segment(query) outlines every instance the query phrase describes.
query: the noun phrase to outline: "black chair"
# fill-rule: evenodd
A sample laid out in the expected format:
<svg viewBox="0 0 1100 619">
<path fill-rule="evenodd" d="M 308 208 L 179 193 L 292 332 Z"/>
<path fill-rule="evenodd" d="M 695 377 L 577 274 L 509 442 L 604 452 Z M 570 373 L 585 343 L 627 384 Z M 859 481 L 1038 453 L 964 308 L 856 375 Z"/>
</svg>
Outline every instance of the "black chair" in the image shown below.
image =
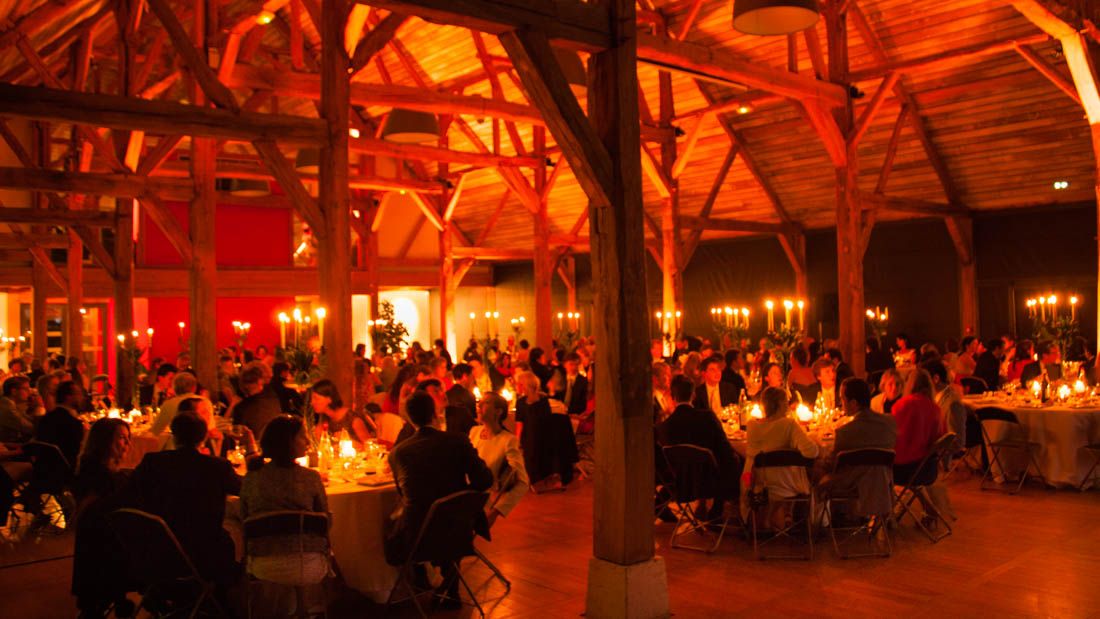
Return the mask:
<svg viewBox="0 0 1100 619">
<path fill-rule="evenodd" d="M 894 516 L 899 523 L 908 515 L 914 520 L 918 527 L 934 544 L 952 533 L 950 522 L 934 505 L 928 490 L 937 480 L 939 469 L 938 463 L 950 454 L 956 439 L 956 433 L 948 432 L 936 440 L 928 454 L 921 460 L 908 480 L 898 480 L 895 476 L 895 484 L 900 485 L 901 490 L 895 493 L 894 506 Z M 931 521 L 926 523 L 913 512 L 913 502 L 920 499 Z M 940 524 L 944 525 L 944 532 L 936 533 L 931 530 Z"/>
<path fill-rule="evenodd" d="M 23 452 L 32 464 L 31 478 L 22 489 L 20 493 L 20 501 L 27 510 L 34 513 L 48 524 L 60 529 L 66 528 L 70 523 L 75 512 L 76 504 L 70 490 L 74 478 L 72 467 L 58 446 L 50 443 L 32 441 L 23 445 Z"/>
<path fill-rule="evenodd" d="M 414 565 L 429 562 L 444 568 L 444 573 L 450 573 L 441 586 L 441 590 L 449 590 L 455 579 L 462 584 L 482 617 L 485 613 L 459 569 L 460 559 L 476 555 L 473 545 L 476 522 L 488 500 L 488 493 L 471 490 L 464 490 L 445 496 L 433 502 L 420 528 L 410 551 L 399 569 L 396 581 L 387 599 L 386 612 L 395 601 L 394 597 L 400 587 L 404 586 L 422 618 L 427 616 L 417 597 L 425 592 L 416 590 L 414 583 Z"/>
<path fill-rule="evenodd" d="M 1078 488 L 1079 490 L 1084 491 L 1088 483 L 1092 478 L 1094 473 L 1100 466 L 1100 443 L 1095 443 L 1084 446 L 1094 457 L 1094 461 L 1092 466 L 1083 478 L 1081 483 Z"/>
<path fill-rule="evenodd" d="M 714 455 L 709 449 L 689 444 L 677 444 L 662 447 L 662 453 L 668 466 L 668 470 L 673 482 L 670 489 L 671 501 L 678 507 L 678 517 L 669 541 L 671 547 L 712 553 L 719 547 L 729 521 L 726 516 L 712 520 L 698 513 L 695 504 L 710 500 L 721 501 L 719 469 Z M 698 545 L 680 543 L 678 539 L 690 534 L 700 535 L 705 541 L 713 538 L 713 543 Z M 716 533 L 710 529 L 717 527 Z"/>
<path fill-rule="evenodd" d="M 298 557 L 305 553 L 304 543 L 308 537 L 324 538 L 326 542 L 325 553 L 328 557 L 328 534 L 330 522 L 327 514 L 308 511 L 285 510 L 269 512 L 256 515 L 245 520 L 243 524 L 243 535 L 247 557 L 252 558 L 252 542 L 271 537 L 294 537 L 299 541 Z M 294 584 L 278 583 L 258 578 L 250 570 L 246 569 L 246 605 L 248 618 L 252 616 L 252 585 L 258 582 L 264 582 L 274 585 L 293 587 L 295 591 L 297 616 L 302 617 L 310 617 L 305 602 L 305 587 L 320 585 L 324 579 L 307 582 L 303 580 Z M 322 602 L 325 607 L 323 615 L 327 617 L 327 603 L 324 596 L 324 588 L 321 586 Z"/>
<path fill-rule="evenodd" d="M 1046 479 L 1036 457 L 1036 451 L 1041 447 L 1039 443 L 1027 440 L 1026 432 L 1014 412 L 997 407 L 984 407 L 977 410 L 975 414 L 979 420 L 984 440 L 990 451 L 989 464 L 984 471 L 980 484 L 981 490 L 998 489 L 994 487 L 987 487 L 986 482 L 993 479 L 995 465 L 1007 483 L 1007 472 L 1002 464 L 1000 455 L 1003 450 L 1022 450 L 1028 455 L 1028 466 L 1021 472 L 1019 481 L 1015 488 L 1008 488 L 1009 494 L 1016 494 L 1021 490 L 1026 480 L 1029 468 L 1033 467 L 1043 483 L 1046 484 Z M 1007 430 L 1001 438 L 993 440 L 987 422 L 998 422 L 1006 424 Z"/>
<path fill-rule="evenodd" d="M 133 616 L 139 616 L 141 609 L 151 602 L 158 606 L 166 605 L 164 615 L 195 617 L 205 609 L 223 617 L 230 616 L 215 597 L 215 585 L 201 576 L 194 564 L 164 520 L 157 516 L 137 509 L 123 508 L 107 514 L 108 523 L 120 540 L 127 557 L 132 579 L 143 586 L 142 599 Z"/>
<path fill-rule="evenodd" d="M 782 498 L 767 496 L 754 499 L 750 490 L 749 525 L 752 533 L 754 553 L 757 559 L 763 560 L 771 558 L 812 560 L 814 551 L 813 544 L 813 526 L 816 504 L 813 492 Z M 813 466 L 813 460 L 803 457 L 797 450 L 779 450 L 757 454 L 753 459 L 753 477 L 757 477 L 764 469 L 801 468 L 808 470 Z M 758 509 L 765 509 L 769 515 L 775 506 L 784 506 L 790 510 L 790 520 L 777 530 L 772 531 L 768 539 L 760 540 L 763 529 L 759 521 Z M 795 538 L 792 534 L 805 526 L 805 553 L 765 554 L 762 549 L 767 545 L 783 539 L 793 542 L 802 540 Z"/>
<path fill-rule="evenodd" d="M 495 492 L 489 502 L 489 509 L 494 508 L 499 502 L 503 494 L 508 492 L 513 489 L 518 481 L 518 475 L 515 470 L 510 467 L 505 462 L 502 478 Z M 495 565 L 479 550 L 474 546 L 474 553 L 476 558 L 492 571 L 493 575 L 505 585 L 506 591 L 510 591 L 511 583 Z M 488 537 L 484 538 L 489 541 Z"/>
<path fill-rule="evenodd" d="M 842 559 L 866 557 L 890 557 L 892 550 L 887 523 L 890 513 L 889 504 L 892 500 L 893 466 L 895 455 L 894 450 L 870 448 L 837 453 L 833 474 L 834 480 L 847 479 L 846 487 L 828 486 L 821 495 L 829 523 L 830 536 L 837 555 Z M 874 499 L 860 494 L 860 488 L 874 489 L 870 484 L 877 484 L 881 479 L 881 485 L 878 489 L 888 504 L 884 512 L 870 515 L 858 515 L 856 526 L 840 524 L 839 516 L 834 508 L 839 505 L 846 506 L 845 516 L 852 518 L 852 509 L 860 502 Z M 861 535 L 865 535 L 870 550 L 859 554 L 842 552 L 842 542 L 837 537 L 838 532 L 844 535 L 843 542 L 847 543 Z M 881 548 L 877 541 L 881 533 L 882 541 Z M 866 482 L 860 486 L 859 481 Z"/>
<path fill-rule="evenodd" d="M 960 379 L 960 385 L 962 386 L 964 394 L 980 394 L 989 391 L 989 387 L 985 381 L 979 377 L 969 376 Z"/>
</svg>

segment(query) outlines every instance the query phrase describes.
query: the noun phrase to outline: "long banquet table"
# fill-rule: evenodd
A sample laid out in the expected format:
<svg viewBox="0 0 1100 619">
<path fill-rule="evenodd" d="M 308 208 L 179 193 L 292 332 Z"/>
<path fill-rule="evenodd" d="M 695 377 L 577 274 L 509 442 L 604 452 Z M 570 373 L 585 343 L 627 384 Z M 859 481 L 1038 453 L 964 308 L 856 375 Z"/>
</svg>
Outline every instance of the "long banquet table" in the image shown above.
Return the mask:
<svg viewBox="0 0 1100 619">
<path fill-rule="evenodd" d="M 1015 413 L 1029 441 L 1038 443 L 1037 461 L 1047 482 L 1056 486 L 1079 486 L 1094 462 L 1092 454 L 1086 449 L 1085 445 L 1100 443 L 1100 407 L 1053 405 L 1040 406 L 1028 405 L 998 396 L 965 396 L 964 401 L 967 406 L 974 410 L 990 406 L 1001 408 Z M 1019 450 L 1003 450 L 999 457 L 1005 467 L 1013 471 L 1023 470 L 1027 456 Z M 1007 424 L 1000 422 L 986 422 L 993 441 L 1006 436 L 1010 429 Z"/>
</svg>

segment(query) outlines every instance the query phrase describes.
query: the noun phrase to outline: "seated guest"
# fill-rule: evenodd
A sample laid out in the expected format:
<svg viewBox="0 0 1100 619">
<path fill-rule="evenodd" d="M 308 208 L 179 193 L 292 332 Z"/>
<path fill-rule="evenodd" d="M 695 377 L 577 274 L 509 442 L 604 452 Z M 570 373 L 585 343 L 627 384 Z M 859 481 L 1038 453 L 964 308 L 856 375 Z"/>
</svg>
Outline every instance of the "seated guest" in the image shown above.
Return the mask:
<svg viewBox="0 0 1100 619">
<path fill-rule="evenodd" d="M 275 393 L 265 389 L 265 373 L 260 364 L 250 363 L 242 371 L 239 378 L 239 384 L 245 397 L 234 405 L 230 413 L 233 424 L 247 426 L 254 436 L 262 436 L 264 429 L 269 422 L 282 414 L 280 402 Z"/>
<path fill-rule="evenodd" d="M 346 431 L 351 439 L 361 446 L 371 438 L 370 424 L 363 413 L 345 405 L 335 384 L 330 379 L 322 379 L 313 384 L 310 390 L 310 406 L 318 416 L 318 421 L 314 428 L 315 434 L 319 437 L 326 433 L 335 435 L 342 431 Z"/>
<path fill-rule="evenodd" d="M 38 397 L 39 406 L 34 411 L 27 411 L 31 417 L 43 415 L 57 407 L 56 392 L 61 380 L 59 376 L 53 373 L 48 373 L 40 376 L 34 384 Z"/>
<path fill-rule="evenodd" d="M 982 379 L 986 384 L 988 389 L 992 391 L 998 390 L 1000 386 L 1000 372 L 1003 354 L 1003 339 L 994 337 L 986 342 L 985 349 L 980 355 L 977 360 L 973 376 Z"/>
<path fill-rule="evenodd" d="M 895 369 L 895 363 L 893 357 L 887 352 L 882 350 L 878 338 L 872 337 L 866 338 L 866 350 L 865 369 L 869 374 L 886 370 Z"/>
<path fill-rule="evenodd" d="M 1006 372 L 1006 381 L 1011 382 L 1020 382 L 1021 377 L 1025 368 L 1034 361 L 1033 357 L 1034 353 L 1034 345 L 1031 340 L 1024 339 L 1018 342 L 1015 347 Z"/>
<path fill-rule="evenodd" d="M 977 366 L 977 360 L 983 349 L 980 340 L 974 336 L 967 336 L 962 339 L 960 350 L 954 361 L 953 368 L 956 378 L 961 378 L 968 377 L 973 375 Z"/>
<path fill-rule="evenodd" d="M 91 380 L 90 396 L 92 403 L 93 409 L 102 410 L 106 410 L 114 407 L 112 392 L 113 388 L 109 381 L 109 376 L 105 374 L 97 374 Z"/>
<path fill-rule="evenodd" d="M 744 358 L 739 349 L 729 349 L 725 352 L 724 359 L 724 368 L 722 372 L 722 381 L 733 385 L 735 391 L 740 399 L 742 393 L 747 391 L 745 379 L 742 374 L 742 370 L 744 366 Z"/>
<path fill-rule="evenodd" d="M 159 435 L 169 428 L 172 420 L 178 412 L 179 405 L 182 401 L 194 397 L 198 388 L 198 384 L 195 375 L 189 372 L 180 372 L 173 377 L 172 386 L 173 397 L 166 399 L 160 406 L 160 411 L 149 431 L 155 435 Z"/>
<path fill-rule="evenodd" d="M 468 363 L 459 363 L 454 366 L 452 370 L 453 386 L 446 393 L 448 404 L 463 409 L 469 413 L 470 420 L 477 417 L 477 400 L 474 395 L 473 391 L 475 384 L 472 368 Z M 488 393 L 484 391 L 480 393 Z"/>
<path fill-rule="evenodd" d="M 490 377 L 490 373 L 486 370 L 480 358 L 476 357 L 465 362 L 470 366 L 473 384 L 479 390 L 481 394 L 486 394 L 493 390 L 492 382 Z"/>
<path fill-rule="evenodd" d="M 716 415 L 720 415 L 725 407 L 738 404 L 740 394 L 732 384 L 721 382 L 723 363 L 723 358 L 714 354 L 703 361 L 700 367 L 703 380 L 695 390 L 693 405 L 697 408 L 709 410 Z"/>
<path fill-rule="evenodd" d="M 517 378 L 516 424 L 528 474 L 536 492 L 560 489 L 572 480 L 574 463 L 578 461 L 575 437 L 568 416 L 552 415 L 548 399 L 541 390 L 539 378 L 532 372 L 525 372 Z"/>
<path fill-rule="evenodd" d="M 658 424 L 665 420 L 675 407 L 675 403 L 670 392 L 673 377 L 671 368 L 665 361 L 655 361 L 652 367 L 652 376 L 654 400 L 654 423 Z"/>
<path fill-rule="evenodd" d="M 934 399 L 940 410 L 943 424 L 940 428 L 940 435 L 947 432 L 954 432 L 956 436 L 955 452 L 964 452 L 967 434 L 967 407 L 963 404 L 961 390 L 955 385 L 949 383 L 947 370 L 943 362 L 936 361 L 922 363 L 921 368 L 928 372 L 932 379 Z"/>
<path fill-rule="evenodd" d="M 411 551 L 424 521 L 434 501 L 456 492 L 466 490 L 487 491 L 493 483 L 493 475 L 467 438 L 439 431 L 433 425 L 436 419 L 436 404 L 426 392 L 416 392 L 409 397 L 406 406 L 409 417 L 416 430 L 414 436 L 398 444 L 389 454 L 389 462 L 399 496 L 399 504 L 391 517 L 393 524 L 385 542 L 385 557 L 391 565 L 401 565 Z M 453 579 L 445 604 L 451 607 L 459 600 L 457 579 Z"/>
<path fill-rule="evenodd" d="M 910 374 L 903 397 L 892 407 L 892 415 L 897 423 L 897 438 L 894 471 L 895 483 L 899 485 L 908 483 L 916 472 L 920 463 L 929 453 L 935 442 L 942 434 L 943 421 L 941 411 L 934 399 L 934 385 L 931 377 L 925 369 L 918 368 Z"/>
<path fill-rule="evenodd" d="M 155 379 L 152 383 L 142 384 L 139 388 L 139 402 L 142 407 L 161 407 L 164 401 L 173 395 L 171 389 L 174 378 L 177 373 L 177 367 L 171 364 L 163 363 L 156 369 Z"/>
<path fill-rule="evenodd" d="M 528 491 L 530 485 L 519 443 L 519 439 L 502 425 L 508 417 L 508 403 L 496 393 L 487 393 L 480 402 L 478 408 L 480 425 L 472 428 L 469 433 L 470 440 L 478 454 L 493 474 L 495 498 L 490 500 L 486 508 L 490 528 L 498 517 L 506 517 Z M 510 475 L 512 481 L 507 488 L 502 485 Z"/>
<path fill-rule="evenodd" d="M 207 438 L 208 423 L 192 412 L 183 412 L 173 418 L 170 428 L 176 448 L 175 450 L 148 453 L 134 471 L 131 480 L 134 506 L 163 518 L 201 574 L 221 585 L 227 585 L 234 581 L 240 569 L 235 561 L 233 543 L 223 526 L 227 496 L 240 494 L 241 480 L 227 461 L 200 453 L 199 449 Z"/>
<path fill-rule="evenodd" d="M 822 357 L 813 364 L 812 370 L 817 381 L 803 399 L 808 405 L 813 406 L 819 405 L 827 409 L 837 408 L 840 404 L 838 394 L 837 373 L 832 361 L 827 357 Z"/>
<path fill-rule="evenodd" d="M 893 406 L 902 396 L 902 380 L 898 371 L 893 369 L 884 371 L 879 381 L 879 393 L 874 396 L 871 401 L 870 407 L 872 411 L 882 414 L 890 414 Z"/>
<path fill-rule="evenodd" d="M 1023 369 L 1020 380 L 1022 386 L 1026 388 L 1031 381 L 1041 379 L 1044 373 L 1049 381 L 1053 382 L 1061 379 L 1062 375 L 1061 364 L 1061 352 L 1057 343 L 1053 341 L 1041 342 L 1038 348 L 1039 360 L 1027 364 Z"/>
<path fill-rule="evenodd" d="M 792 391 L 802 392 L 801 387 L 809 388 L 816 384 L 816 379 L 812 369 L 807 350 L 801 347 L 796 347 L 792 353 L 790 359 L 791 365 L 791 369 L 787 376 L 787 384 Z"/>
<path fill-rule="evenodd" d="M 530 367 L 530 371 L 534 373 L 539 379 L 541 385 L 545 385 L 549 382 L 553 369 L 546 363 L 546 356 L 542 348 L 536 347 L 531 349 L 528 361 Z"/>
<path fill-rule="evenodd" d="M 117 507 L 117 496 L 129 477 L 120 467 L 130 447 L 130 429 L 128 424 L 120 419 L 102 418 L 92 424 L 79 459 L 73 491 L 77 502 L 72 579 L 72 591 L 82 616 L 89 617 L 105 616 L 110 605 L 116 604 L 116 616 L 126 616 L 119 612 L 124 607 L 132 608 L 132 604 L 125 601 L 126 590 L 130 588 L 123 578 L 128 566 L 118 548 L 114 533 L 106 522 L 106 514 Z"/>
<path fill-rule="evenodd" d="M 818 447 L 798 422 L 787 414 L 789 409 L 789 396 L 783 388 L 766 387 L 761 398 L 764 415 L 763 419 L 750 419 L 747 425 L 746 459 L 743 474 L 752 481 L 752 488 L 766 488 L 771 498 L 786 498 L 810 492 L 810 486 L 805 467 L 770 468 L 753 472 L 753 462 L 756 455 L 765 452 L 784 450 L 797 450 L 804 458 L 816 458 L 819 452 Z M 742 484 L 742 496 L 750 489 Z M 743 500 L 743 506 L 747 506 L 747 500 Z"/>
<path fill-rule="evenodd" d="M 720 493 L 710 510 L 708 520 L 715 520 L 722 516 L 725 501 L 737 499 L 738 494 L 740 467 L 740 459 L 733 450 L 718 418 L 712 410 L 692 405 L 693 385 L 686 377 L 679 376 L 672 379 L 670 392 L 676 407 L 671 415 L 655 429 L 655 433 L 661 446 L 688 444 L 708 449 L 713 454 L 718 465 L 718 472 Z"/>
<path fill-rule="evenodd" d="M 301 417 L 280 414 L 267 424 L 260 442 L 263 458 L 252 458 L 241 488 L 241 517 L 245 519 L 271 512 L 290 510 L 327 514 L 327 499 L 323 481 L 318 472 L 298 465 L 295 460 L 305 455 L 311 443 Z M 271 536 L 251 541 L 247 550 L 249 573 L 263 580 L 287 584 L 308 584 L 320 582 L 328 572 L 328 543 L 325 535 L 308 534 L 303 536 Z"/>
<path fill-rule="evenodd" d="M 894 450 L 897 439 L 897 422 L 892 416 L 879 414 L 871 410 L 871 402 L 870 389 L 866 382 L 857 378 L 848 378 L 841 384 L 840 397 L 845 415 L 851 418 L 846 424 L 837 427 L 834 448 L 836 453 L 855 450 L 876 448 Z"/>
<path fill-rule="evenodd" d="M 908 335 L 904 333 L 899 333 L 895 340 L 896 347 L 895 359 L 898 365 L 903 367 L 916 365 L 918 357 L 918 350 L 911 348 L 911 341 Z"/>
<path fill-rule="evenodd" d="M 470 429 L 476 425 L 476 416 L 471 416 L 467 408 L 449 405 L 443 385 L 437 379 L 428 379 L 418 384 L 415 390 L 429 393 L 436 405 L 437 420 L 436 427 L 444 430 L 449 433 L 458 434 L 465 437 L 469 435 Z"/>
<path fill-rule="evenodd" d="M 301 414 L 302 410 L 302 398 L 298 391 L 286 385 L 290 378 L 290 368 L 288 364 L 284 362 L 276 362 L 272 367 L 272 376 L 270 388 L 279 400 L 281 411 L 294 414 Z"/>
<path fill-rule="evenodd" d="M 850 366 L 844 360 L 841 351 L 836 347 L 826 349 L 825 356 L 831 360 L 835 370 L 835 380 L 836 384 L 842 383 L 844 379 L 854 376 L 854 373 Z"/>
<path fill-rule="evenodd" d="M 35 440 L 57 446 L 71 468 L 75 471 L 78 456 L 85 432 L 85 426 L 78 416 L 78 407 L 84 399 L 84 388 L 76 381 L 67 381 L 60 384 L 56 394 L 58 406 L 49 412 L 39 421 Z"/>
<path fill-rule="evenodd" d="M 453 383 L 451 373 L 451 366 L 447 359 L 440 357 L 434 357 L 428 364 L 429 373 L 431 378 L 439 381 L 445 391 L 449 389 Z"/>
<path fill-rule="evenodd" d="M 562 381 L 562 390 L 557 394 L 557 398 L 565 404 L 565 412 L 570 415 L 580 415 L 585 412 L 588 387 L 588 379 L 579 373 L 581 358 L 576 352 L 565 355 L 563 364 L 564 374 Z"/>
<path fill-rule="evenodd" d="M 0 442 L 9 443 L 22 443 L 31 440 L 35 432 L 34 423 L 28 412 L 31 401 L 31 391 L 28 379 L 21 376 L 11 376 L 4 381 L 2 387 L 3 397 L 0 397 Z"/>
</svg>

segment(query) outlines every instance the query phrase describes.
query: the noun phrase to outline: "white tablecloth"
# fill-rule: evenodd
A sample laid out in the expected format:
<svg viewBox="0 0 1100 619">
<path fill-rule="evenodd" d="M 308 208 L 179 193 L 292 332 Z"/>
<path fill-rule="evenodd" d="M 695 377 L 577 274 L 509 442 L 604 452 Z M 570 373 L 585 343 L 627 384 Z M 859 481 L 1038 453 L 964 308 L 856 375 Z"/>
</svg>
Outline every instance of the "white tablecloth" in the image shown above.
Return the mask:
<svg viewBox="0 0 1100 619">
<path fill-rule="evenodd" d="M 976 396 L 963 398 L 966 405 L 976 410 L 986 406 L 995 406 L 1015 413 L 1029 440 L 1039 444 L 1037 460 L 1048 483 L 1058 486 L 1078 487 L 1094 462 L 1092 454 L 1083 447 L 1089 443 L 1100 443 L 1100 407 L 1074 408 L 1059 406 L 1048 406 L 1039 408 L 1023 406 L 1011 401 Z M 999 456 L 1005 468 L 1015 474 L 1026 465 L 1026 455 L 1017 450 L 1003 450 Z M 1008 424 L 988 421 L 987 426 L 993 440 L 1003 437 L 1009 430 Z"/>
<path fill-rule="evenodd" d="M 331 519 L 330 540 L 340 573 L 348 585 L 379 603 L 385 602 L 396 579 L 397 569 L 385 563 L 384 544 L 386 524 L 398 501 L 398 497 L 394 484 L 376 487 L 363 486 L 353 482 L 334 483 L 326 488 Z"/>
</svg>

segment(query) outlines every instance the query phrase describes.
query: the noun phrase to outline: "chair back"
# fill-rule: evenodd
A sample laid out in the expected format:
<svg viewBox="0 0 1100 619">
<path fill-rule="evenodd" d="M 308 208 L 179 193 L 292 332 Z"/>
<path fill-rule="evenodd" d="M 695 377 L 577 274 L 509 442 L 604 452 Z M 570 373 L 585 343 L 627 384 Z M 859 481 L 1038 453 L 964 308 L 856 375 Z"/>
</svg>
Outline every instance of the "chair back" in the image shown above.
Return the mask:
<svg viewBox="0 0 1100 619">
<path fill-rule="evenodd" d="M 999 421 L 1014 424 L 1019 424 L 1018 418 L 1014 412 L 998 407 L 983 407 L 974 412 L 979 422 L 992 421 Z"/>
<path fill-rule="evenodd" d="M 892 467 L 895 456 L 894 450 L 875 448 L 866 448 L 839 452 L 837 455 L 834 470 L 838 470 L 845 467 L 864 466 L 875 466 Z"/>
<path fill-rule="evenodd" d="M 927 486 L 935 483 L 938 472 L 938 462 L 951 455 L 954 451 L 957 435 L 953 432 L 947 432 L 934 442 L 927 455 L 923 458 L 907 484 L 913 486 Z"/>
<path fill-rule="evenodd" d="M 797 450 L 776 450 L 757 454 L 753 459 L 753 468 L 809 467 L 813 466 L 813 460 L 805 457 Z"/>
<path fill-rule="evenodd" d="M 671 491 L 676 501 L 682 503 L 713 498 L 718 494 L 719 478 L 719 471 L 716 459 L 711 450 L 693 444 L 676 444 L 662 447 L 662 452 L 673 480 Z"/>
<path fill-rule="evenodd" d="M 308 511 L 283 510 L 257 514 L 246 519 L 243 524 L 243 534 L 246 542 L 267 537 L 308 535 L 322 537 L 328 537 L 329 519 L 328 514 Z"/>
<path fill-rule="evenodd" d="M 446 496 L 434 501 L 420 528 L 410 557 L 412 562 L 431 562 L 444 563 L 454 561 L 474 554 L 473 543 L 475 532 L 475 525 L 488 499 L 488 493 L 474 490 L 464 490 Z"/>
<path fill-rule="evenodd" d="M 73 478 L 72 468 L 58 446 L 50 443 L 35 441 L 31 441 L 23 445 L 23 451 L 32 461 L 32 478 L 35 488 L 46 493 L 54 494 L 59 493 L 69 486 Z"/>
<path fill-rule="evenodd" d="M 156 515 L 136 509 L 124 508 L 107 514 L 107 521 L 125 550 L 132 577 L 144 585 L 181 580 L 201 580 L 196 568 L 165 521 Z"/>
<path fill-rule="evenodd" d="M 969 377 L 960 378 L 960 383 L 965 394 L 975 394 L 984 393 L 989 390 L 987 383 L 982 378 L 971 376 Z"/>
</svg>

